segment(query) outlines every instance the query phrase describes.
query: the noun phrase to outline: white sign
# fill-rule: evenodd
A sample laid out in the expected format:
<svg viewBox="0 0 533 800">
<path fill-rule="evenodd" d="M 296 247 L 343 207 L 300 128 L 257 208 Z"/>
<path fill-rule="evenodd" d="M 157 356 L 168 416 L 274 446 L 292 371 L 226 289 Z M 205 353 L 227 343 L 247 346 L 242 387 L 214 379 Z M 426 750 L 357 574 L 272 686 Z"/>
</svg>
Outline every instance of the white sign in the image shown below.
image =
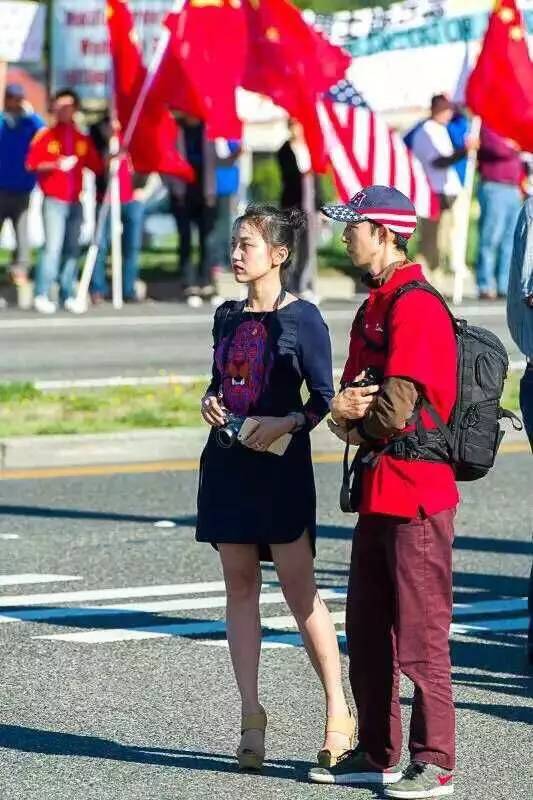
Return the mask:
<svg viewBox="0 0 533 800">
<path fill-rule="evenodd" d="M 13 63 L 18 62 L 38 62 L 41 58 L 43 47 L 45 15 L 45 6 L 35 2 L 12 2 L 4 0 L 0 4 L 0 61 Z"/>
<path fill-rule="evenodd" d="M 51 91 L 66 87 L 74 88 L 82 98 L 93 99 L 107 98 L 110 63 L 108 33 L 105 14 L 105 0 L 54 0 L 51 21 Z M 174 0 L 129 0 L 128 4 L 133 13 L 136 31 L 143 46 L 145 61 L 148 61 L 155 48 L 160 35 L 162 22 L 167 13 L 175 6 Z"/>
</svg>

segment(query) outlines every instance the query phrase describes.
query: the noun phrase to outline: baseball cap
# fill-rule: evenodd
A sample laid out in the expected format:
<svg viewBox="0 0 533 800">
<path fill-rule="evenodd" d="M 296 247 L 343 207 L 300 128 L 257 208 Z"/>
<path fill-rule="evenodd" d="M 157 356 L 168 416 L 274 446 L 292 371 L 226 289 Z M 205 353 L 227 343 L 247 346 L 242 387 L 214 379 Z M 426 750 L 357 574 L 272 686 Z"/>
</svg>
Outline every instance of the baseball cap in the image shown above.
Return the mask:
<svg viewBox="0 0 533 800">
<path fill-rule="evenodd" d="M 362 189 L 345 204 L 327 204 L 321 207 L 321 211 L 328 217 L 334 220 L 345 223 L 355 223 L 365 221 L 373 222 L 384 226 L 407 239 L 411 237 L 417 225 L 416 209 L 411 200 L 396 188 L 378 185 L 374 185 Z"/>
<path fill-rule="evenodd" d="M 7 97 L 24 99 L 25 95 L 24 87 L 20 84 L 16 83 L 11 83 L 6 86 L 5 93 Z"/>
</svg>

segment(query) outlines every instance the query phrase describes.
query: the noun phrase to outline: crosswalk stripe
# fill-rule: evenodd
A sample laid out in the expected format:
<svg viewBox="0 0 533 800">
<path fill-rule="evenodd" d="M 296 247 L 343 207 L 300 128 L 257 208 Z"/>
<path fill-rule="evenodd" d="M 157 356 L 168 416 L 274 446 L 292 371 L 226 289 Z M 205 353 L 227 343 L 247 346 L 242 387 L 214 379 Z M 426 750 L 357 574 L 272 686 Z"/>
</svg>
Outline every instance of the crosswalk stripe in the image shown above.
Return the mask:
<svg viewBox="0 0 533 800">
<path fill-rule="evenodd" d="M 93 601 L 164 596 L 216 592 L 224 591 L 225 585 L 223 581 L 212 581 L 214 582 L 185 583 L 166 585 L 113 588 L 97 590 L 84 590 L 68 592 L 4 596 L 0 596 L 0 607 L 12 607 L 44 605 L 54 603 L 87 602 Z"/>
<path fill-rule="evenodd" d="M 461 625 L 452 624 L 450 633 L 459 635 L 468 633 L 522 631 L 526 631 L 530 620 L 526 617 L 521 619 L 492 620 L 474 625 L 465 624 Z M 262 649 L 277 649 L 303 646 L 303 642 L 300 634 L 295 632 L 285 632 L 277 634 L 266 634 L 262 636 L 261 645 Z M 200 644 L 225 648 L 229 647 L 227 639 L 220 640 L 200 640 Z M 337 630 L 337 637 L 340 644 L 344 644 L 346 640 L 345 630 Z"/>
<path fill-rule="evenodd" d="M 31 584 L 54 583 L 83 580 L 81 576 L 33 573 L 22 573 L 20 574 L 10 574 L 0 575 L 0 586 Z"/>
<path fill-rule="evenodd" d="M 217 621 L 192 621 L 191 623 L 167 624 L 148 626 L 136 626 L 132 628 L 114 628 L 114 641 L 126 640 L 132 638 L 144 638 L 138 635 L 130 636 L 132 632 L 144 632 L 147 638 L 158 636 L 181 635 L 194 635 L 206 632 L 220 633 L 220 624 L 224 625 L 221 630 L 225 631 L 225 624 Z M 180 601 L 171 601 L 164 603 L 164 608 L 159 604 L 149 604 L 139 605 L 135 613 L 139 613 L 139 609 L 151 611 L 165 610 L 186 610 L 204 608 L 224 608 L 227 599 L 223 596 L 214 598 L 206 598 L 204 602 L 209 604 L 199 605 L 201 599 L 192 599 L 186 609 L 183 605 L 176 609 L 175 605 Z M 35 636 L 40 639 L 94 643 L 104 641 L 110 641 L 108 634 L 109 629 L 96 630 Z M 112 609 L 102 607 L 90 609 L 64 609 L 55 610 L 53 618 L 68 618 L 71 610 L 73 618 L 79 617 L 81 611 L 86 611 L 85 616 L 107 615 L 121 613 L 121 607 L 116 607 Z M 285 602 L 282 592 L 261 593 L 259 600 L 261 605 L 281 604 Z M 347 594 L 341 590 L 328 589 L 320 591 L 323 600 L 344 600 Z M 39 621 L 51 617 L 39 616 Z M 213 631 L 209 631 L 209 625 L 213 626 Z M 25 612 L 18 612 L 18 618 Z M 345 612 L 338 612 L 343 618 Z M 266 626 L 266 619 L 261 623 Z M 19 621 L 27 621 L 26 617 Z M 43 609 L 45 615 L 48 609 Z M 130 609 L 127 613 L 132 613 Z M 5 621 L 4 617 L 0 621 Z"/>
<path fill-rule="evenodd" d="M 528 604 L 527 598 L 513 598 L 515 599 L 501 600 L 481 601 L 465 604 L 454 604 L 454 617 L 460 616 L 481 615 L 488 613 L 494 613 L 525 610 Z"/>
</svg>

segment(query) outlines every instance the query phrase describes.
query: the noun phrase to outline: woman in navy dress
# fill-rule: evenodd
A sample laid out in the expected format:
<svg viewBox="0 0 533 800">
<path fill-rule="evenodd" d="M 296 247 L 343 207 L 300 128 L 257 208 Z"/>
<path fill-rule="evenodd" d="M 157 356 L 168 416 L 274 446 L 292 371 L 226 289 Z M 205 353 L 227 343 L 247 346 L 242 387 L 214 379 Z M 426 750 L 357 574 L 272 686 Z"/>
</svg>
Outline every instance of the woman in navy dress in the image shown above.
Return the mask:
<svg viewBox="0 0 533 800">
<path fill-rule="evenodd" d="M 266 715 L 258 697 L 258 671 L 261 641 L 259 598 L 261 586 L 260 560 L 273 560 L 286 602 L 294 615 L 308 653 L 326 694 L 326 737 L 318 757 L 320 765 L 333 765 L 341 754 L 353 746 L 356 725 L 343 694 L 337 638 L 329 612 L 317 593 L 313 566 L 316 532 L 316 500 L 309 431 L 327 415 L 333 391 L 331 349 L 328 329 L 315 306 L 284 291 L 281 278 L 288 267 L 298 231 L 306 219 L 300 211 L 281 211 L 273 206 L 251 205 L 235 223 L 232 242 L 232 265 L 237 283 L 248 287 L 247 301 L 224 303 L 215 313 L 213 376 L 202 402 L 202 416 L 212 428 L 201 461 L 198 506 L 197 540 L 210 543 L 219 550 L 227 592 L 227 637 L 242 704 L 241 740 L 237 752 L 239 769 L 261 770 L 263 764 Z M 246 439 L 226 449 L 218 445 L 216 431 L 228 420 L 228 414 L 255 419 L 257 426 Z M 271 444 L 287 433 L 293 434 L 289 445 L 282 456 L 266 452 Z M 305 383 L 309 396 L 304 404 L 300 391 Z"/>
</svg>

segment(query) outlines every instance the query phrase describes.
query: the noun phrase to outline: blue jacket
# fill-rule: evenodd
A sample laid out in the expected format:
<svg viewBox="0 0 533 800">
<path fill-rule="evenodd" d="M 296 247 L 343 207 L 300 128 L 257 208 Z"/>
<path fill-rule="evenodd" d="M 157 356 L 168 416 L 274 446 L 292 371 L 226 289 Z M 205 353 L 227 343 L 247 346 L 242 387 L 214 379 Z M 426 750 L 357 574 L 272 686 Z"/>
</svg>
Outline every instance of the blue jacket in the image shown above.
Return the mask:
<svg viewBox="0 0 533 800">
<path fill-rule="evenodd" d="M 520 213 L 515 230 L 507 300 L 507 320 L 511 335 L 519 350 L 529 359 L 533 361 L 533 308 L 528 306 L 524 301 L 526 297 L 533 296 L 533 197 L 529 197 Z"/>
<path fill-rule="evenodd" d="M 31 192 L 36 182 L 36 176 L 25 169 L 25 162 L 30 143 L 37 131 L 45 125 L 44 120 L 38 115 L 34 113 L 23 114 L 13 124 L 13 118 L 4 113 L 0 113 L 0 190 L 23 192 Z"/>
<path fill-rule="evenodd" d="M 218 196 L 229 196 L 237 193 L 239 188 L 240 173 L 237 163 L 231 164 L 219 164 L 216 168 L 216 188 Z M 234 153 L 240 148 L 240 142 L 236 140 L 228 140 L 227 142 L 230 153 Z"/>
<path fill-rule="evenodd" d="M 465 147 L 465 141 L 469 128 L 469 124 L 467 118 L 461 113 L 457 113 L 448 125 L 447 128 L 452 144 L 455 149 L 459 149 Z M 404 142 L 408 149 L 412 150 L 412 145 L 414 137 L 419 128 L 425 123 L 426 119 L 424 119 L 415 124 L 404 136 Z M 466 157 L 456 162 L 453 165 L 459 176 L 461 183 L 464 185 L 467 161 Z"/>
</svg>

